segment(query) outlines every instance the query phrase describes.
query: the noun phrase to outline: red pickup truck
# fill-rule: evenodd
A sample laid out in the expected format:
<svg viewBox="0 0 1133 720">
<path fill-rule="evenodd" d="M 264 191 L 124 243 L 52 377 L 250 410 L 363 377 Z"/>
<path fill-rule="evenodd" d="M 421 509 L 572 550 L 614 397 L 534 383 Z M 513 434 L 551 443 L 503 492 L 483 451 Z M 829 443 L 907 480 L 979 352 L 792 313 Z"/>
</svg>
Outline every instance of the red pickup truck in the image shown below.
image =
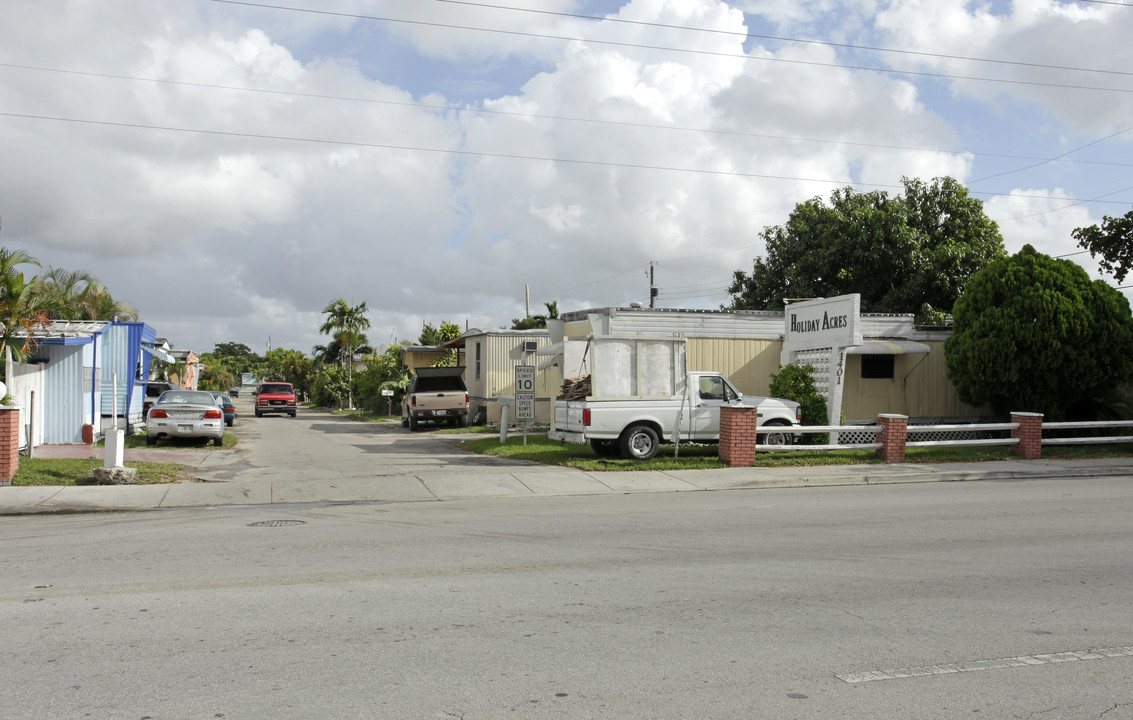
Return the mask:
<svg viewBox="0 0 1133 720">
<path fill-rule="evenodd" d="M 254 394 L 255 398 L 255 417 L 261 417 L 266 414 L 276 413 L 287 414 L 292 417 L 296 417 L 296 396 L 292 385 L 284 382 L 266 382 L 260 384 Z"/>
</svg>

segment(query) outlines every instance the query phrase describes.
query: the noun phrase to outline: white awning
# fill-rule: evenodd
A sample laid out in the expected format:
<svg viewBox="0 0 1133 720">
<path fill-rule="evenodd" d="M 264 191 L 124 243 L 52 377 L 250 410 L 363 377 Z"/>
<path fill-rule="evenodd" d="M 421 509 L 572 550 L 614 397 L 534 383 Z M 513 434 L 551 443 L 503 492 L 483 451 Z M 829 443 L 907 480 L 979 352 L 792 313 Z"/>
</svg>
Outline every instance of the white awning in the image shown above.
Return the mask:
<svg viewBox="0 0 1133 720">
<path fill-rule="evenodd" d="M 931 348 L 927 345 L 913 341 L 900 339 L 867 339 L 861 345 L 848 348 L 847 354 L 870 355 L 911 355 L 918 354 L 922 355 L 930 353 Z"/>
<path fill-rule="evenodd" d="M 141 347 L 143 351 L 151 353 L 154 357 L 169 363 L 175 363 L 178 361 L 173 356 L 147 342 L 143 342 Z"/>
</svg>

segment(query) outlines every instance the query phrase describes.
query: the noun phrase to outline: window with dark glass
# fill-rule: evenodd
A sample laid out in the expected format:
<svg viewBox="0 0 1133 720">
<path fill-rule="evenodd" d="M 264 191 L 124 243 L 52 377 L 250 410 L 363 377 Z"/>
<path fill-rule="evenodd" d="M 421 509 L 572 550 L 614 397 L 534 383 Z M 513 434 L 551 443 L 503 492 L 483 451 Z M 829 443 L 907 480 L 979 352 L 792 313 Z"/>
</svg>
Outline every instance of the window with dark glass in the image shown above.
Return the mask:
<svg viewBox="0 0 1133 720">
<path fill-rule="evenodd" d="M 861 355 L 861 377 L 864 379 L 894 379 L 894 355 Z"/>
</svg>

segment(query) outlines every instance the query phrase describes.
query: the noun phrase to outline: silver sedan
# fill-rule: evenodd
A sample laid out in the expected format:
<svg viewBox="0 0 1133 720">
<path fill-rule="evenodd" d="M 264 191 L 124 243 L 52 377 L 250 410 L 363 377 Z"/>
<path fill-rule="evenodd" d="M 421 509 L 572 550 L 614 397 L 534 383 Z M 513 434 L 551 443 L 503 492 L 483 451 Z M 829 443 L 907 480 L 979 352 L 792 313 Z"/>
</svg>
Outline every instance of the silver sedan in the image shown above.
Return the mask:
<svg viewBox="0 0 1133 720">
<path fill-rule="evenodd" d="M 147 433 L 146 440 L 147 445 L 155 445 L 159 438 L 198 438 L 211 439 L 216 446 L 222 446 L 224 438 L 224 420 L 223 411 L 211 393 L 205 391 L 171 390 L 163 393 L 151 407 L 146 416 Z"/>
</svg>

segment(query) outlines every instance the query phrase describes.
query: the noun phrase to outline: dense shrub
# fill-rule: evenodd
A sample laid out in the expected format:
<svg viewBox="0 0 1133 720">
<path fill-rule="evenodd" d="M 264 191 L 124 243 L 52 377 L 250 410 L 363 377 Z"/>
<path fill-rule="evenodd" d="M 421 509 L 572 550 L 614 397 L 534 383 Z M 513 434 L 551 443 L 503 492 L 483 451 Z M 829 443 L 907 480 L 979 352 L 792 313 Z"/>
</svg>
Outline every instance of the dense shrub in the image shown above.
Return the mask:
<svg viewBox="0 0 1133 720">
<path fill-rule="evenodd" d="M 790 364 L 780 367 L 780 373 L 771 375 L 770 392 L 772 396 L 799 402 L 802 409 L 802 425 L 828 425 L 828 413 L 826 400 L 817 391 L 813 378 L 814 366 Z M 827 434 L 802 435 L 801 442 L 805 444 L 824 444 L 827 440 Z"/>
</svg>

